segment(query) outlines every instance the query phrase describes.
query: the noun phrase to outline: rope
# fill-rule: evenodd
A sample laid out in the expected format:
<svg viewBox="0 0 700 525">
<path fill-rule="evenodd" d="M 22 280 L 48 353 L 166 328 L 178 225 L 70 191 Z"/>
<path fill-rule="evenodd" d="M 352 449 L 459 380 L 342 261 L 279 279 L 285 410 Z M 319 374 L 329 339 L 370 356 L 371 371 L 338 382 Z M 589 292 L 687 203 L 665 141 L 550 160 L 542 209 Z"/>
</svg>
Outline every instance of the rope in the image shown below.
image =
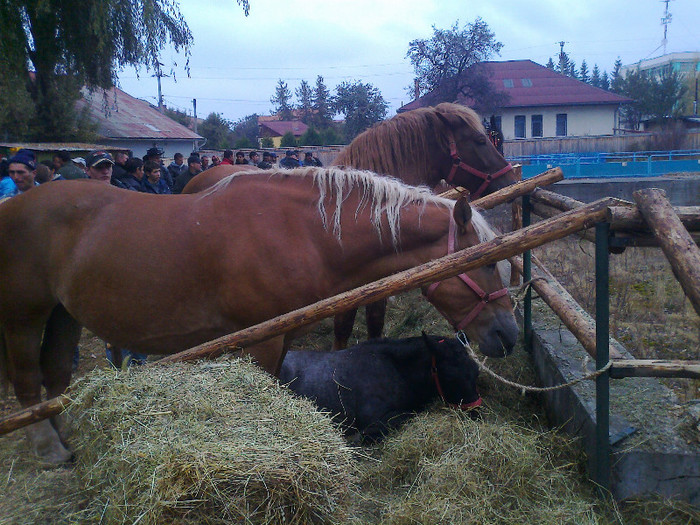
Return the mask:
<svg viewBox="0 0 700 525">
<path fill-rule="evenodd" d="M 576 384 L 584 381 L 593 379 L 607 372 L 612 366 L 612 360 L 610 360 L 601 368 L 589 374 L 566 383 L 547 387 L 537 387 L 525 385 L 506 379 L 490 369 L 485 365 L 486 359 L 480 360 L 471 347 L 464 333 L 461 331 L 456 334 L 457 339 L 461 342 L 467 351 L 471 358 L 475 360 L 479 366 L 479 368 L 499 381 L 505 384 L 520 390 L 522 395 L 528 392 L 545 392 L 552 391 L 572 386 Z"/>
</svg>

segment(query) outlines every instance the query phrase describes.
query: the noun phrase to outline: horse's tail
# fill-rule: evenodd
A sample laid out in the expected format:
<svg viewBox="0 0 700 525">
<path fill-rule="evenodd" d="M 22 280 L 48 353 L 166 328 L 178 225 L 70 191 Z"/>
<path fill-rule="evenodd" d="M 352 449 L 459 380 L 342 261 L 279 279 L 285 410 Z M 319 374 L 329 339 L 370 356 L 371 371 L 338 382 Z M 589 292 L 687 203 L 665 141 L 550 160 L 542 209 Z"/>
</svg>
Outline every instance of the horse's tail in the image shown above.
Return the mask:
<svg viewBox="0 0 700 525">
<path fill-rule="evenodd" d="M 4 334 L 2 327 L 0 325 L 0 392 L 3 397 L 7 397 L 8 393 L 9 382 L 8 365 L 8 358 L 7 351 Z"/>
</svg>

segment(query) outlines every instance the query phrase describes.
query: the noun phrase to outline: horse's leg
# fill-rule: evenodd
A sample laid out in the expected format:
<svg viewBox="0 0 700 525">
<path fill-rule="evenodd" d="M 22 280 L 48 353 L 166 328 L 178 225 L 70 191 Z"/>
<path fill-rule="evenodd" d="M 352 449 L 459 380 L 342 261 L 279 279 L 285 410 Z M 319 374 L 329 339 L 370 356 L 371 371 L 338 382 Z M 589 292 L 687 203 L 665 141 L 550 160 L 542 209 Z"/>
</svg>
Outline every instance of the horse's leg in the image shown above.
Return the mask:
<svg viewBox="0 0 700 525">
<path fill-rule="evenodd" d="M 334 338 L 333 349 L 337 350 L 346 348 L 351 335 L 357 311 L 357 309 L 353 309 L 337 314 L 334 318 Z"/>
<path fill-rule="evenodd" d="M 40 362 L 44 385 L 46 389 L 48 398 L 53 398 L 61 394 L 69 387 L 72 371 L 72 358 L 75 348 L 79 341 L 82 328 L 60 303 L 54 309 L 46 325 L 41 351 Z M 52 421 L 61 436 L 65 437 L 65 431 L 66 422 L 63 413 L 53 417 Z"/>
<path fill-rule="evenodd" d="M 41 385 L 42 381 L 41 364 L 41 343 L 44 326 L 44 320 L 25 320 L 21 323 L 3 325 L 9 372 L 16 395 L 22 407 L 27 407 L 41 402 Z M 58 434 L 49 420 L 44 420 L 24 428 L 25 432 L 32 448 L 39 457 L 48 462 L 58 464 L 70 460 L 71 454 L 63 445 Z"/>
<path fill-rule="evenodd" d="M 252 346 L 243 349 L 241 356 L 250 355 L 255 363 L 273 376 L 278 377 L 281 367 L 282 362 L 286 353 L 286 348 L 284 342 L 285 337 L 282 335 Z"/>
<path fill-rule="evenodd" d="M 382 337 L 387 303 L 387 299 L 382 299 L 380 300 L 365 306 L 366 321 L 368 334 L 368 339 L 377 339 Z"/>
</svg>

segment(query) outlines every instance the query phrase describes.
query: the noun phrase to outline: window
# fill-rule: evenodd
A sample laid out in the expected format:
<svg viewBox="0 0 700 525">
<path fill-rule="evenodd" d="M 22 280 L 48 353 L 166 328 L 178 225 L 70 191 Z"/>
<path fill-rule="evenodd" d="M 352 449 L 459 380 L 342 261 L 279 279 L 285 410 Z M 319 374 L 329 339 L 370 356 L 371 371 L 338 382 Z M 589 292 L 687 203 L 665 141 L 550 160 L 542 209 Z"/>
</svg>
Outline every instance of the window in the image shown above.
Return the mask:
<svg viewBox="0 0 700 525">
<path fill-rule="evenodd" d="M 556 114 L 556 136 L 567 136 L 567 114 Z"/>
<path fill-rule="evenodd" d="M 524 115 L 516 115 L 514 118 L 514 132 L 515 138 L 525 138 L 526 118 Z"/>
<path fill-rule="evenodd" d="M 524 87 L 532 87 L 532 83 L 531 79 L 527 78 L 523 78 L 522 80 L 521 78 L 521 85 Z"/>
<path fill-rule="evenodd" d="M 531 137 L 543 137 L 543 115 L 531 115 Z"/>
<path fill-rule="evenodd" d="M 514 83 L 512 79 L 504 79 L 503 82 L 504 87 L 507 88 L 512 88 L 514 87 Z"/>
</svg>

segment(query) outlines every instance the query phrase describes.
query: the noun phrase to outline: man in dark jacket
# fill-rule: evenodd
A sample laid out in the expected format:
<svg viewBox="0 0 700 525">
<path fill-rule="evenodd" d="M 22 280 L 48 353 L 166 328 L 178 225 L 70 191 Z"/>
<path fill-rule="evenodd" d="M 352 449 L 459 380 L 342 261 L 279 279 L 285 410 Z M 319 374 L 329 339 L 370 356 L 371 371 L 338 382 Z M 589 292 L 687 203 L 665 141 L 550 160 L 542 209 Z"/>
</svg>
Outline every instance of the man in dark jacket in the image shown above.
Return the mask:
<svg viewBox="0 0 700 525">
<path fill-rule="evenodd" d="M 177 178 L 187 170 L 187 166 L 185 163 L 184 157 L 182 153 L 177 152 L 174 156 L 174 160 L 167 168 L 175 185 L 176 181 L 177 183 Z"/>
<path fill-rule="evenodd" d="M 143 159 L 144 163 L 150 161 L 157 162 L 161 167 L 161 177 L 166 183 L 168 187 L 172 190 L 174 186 L 174 182 L 172 177 L 166 168 L 162 163 L 163 150 L 157 147 L 153 147 L 148 149 Z"/>
<path fill-rule="evenodd" d="M 280 167 L 287 169 L 291 169 L 296 168 L 301 166 L 301 165 L 298 159 L 298 152 L 293 150 L 287 150 L 285 154 L 285 158 L 280 161 Z"/>
<path fill-rule="evenodd" d="M 179 176 L 176 182 L 174 192 L 172 193 L 181 193 L 186 184 L 193 178 L 202 171 L 201 166 L 201 161 L 200 157 L 196 156 L 190 156 L 187 163 L 189 169 Z"/>
</svg>

